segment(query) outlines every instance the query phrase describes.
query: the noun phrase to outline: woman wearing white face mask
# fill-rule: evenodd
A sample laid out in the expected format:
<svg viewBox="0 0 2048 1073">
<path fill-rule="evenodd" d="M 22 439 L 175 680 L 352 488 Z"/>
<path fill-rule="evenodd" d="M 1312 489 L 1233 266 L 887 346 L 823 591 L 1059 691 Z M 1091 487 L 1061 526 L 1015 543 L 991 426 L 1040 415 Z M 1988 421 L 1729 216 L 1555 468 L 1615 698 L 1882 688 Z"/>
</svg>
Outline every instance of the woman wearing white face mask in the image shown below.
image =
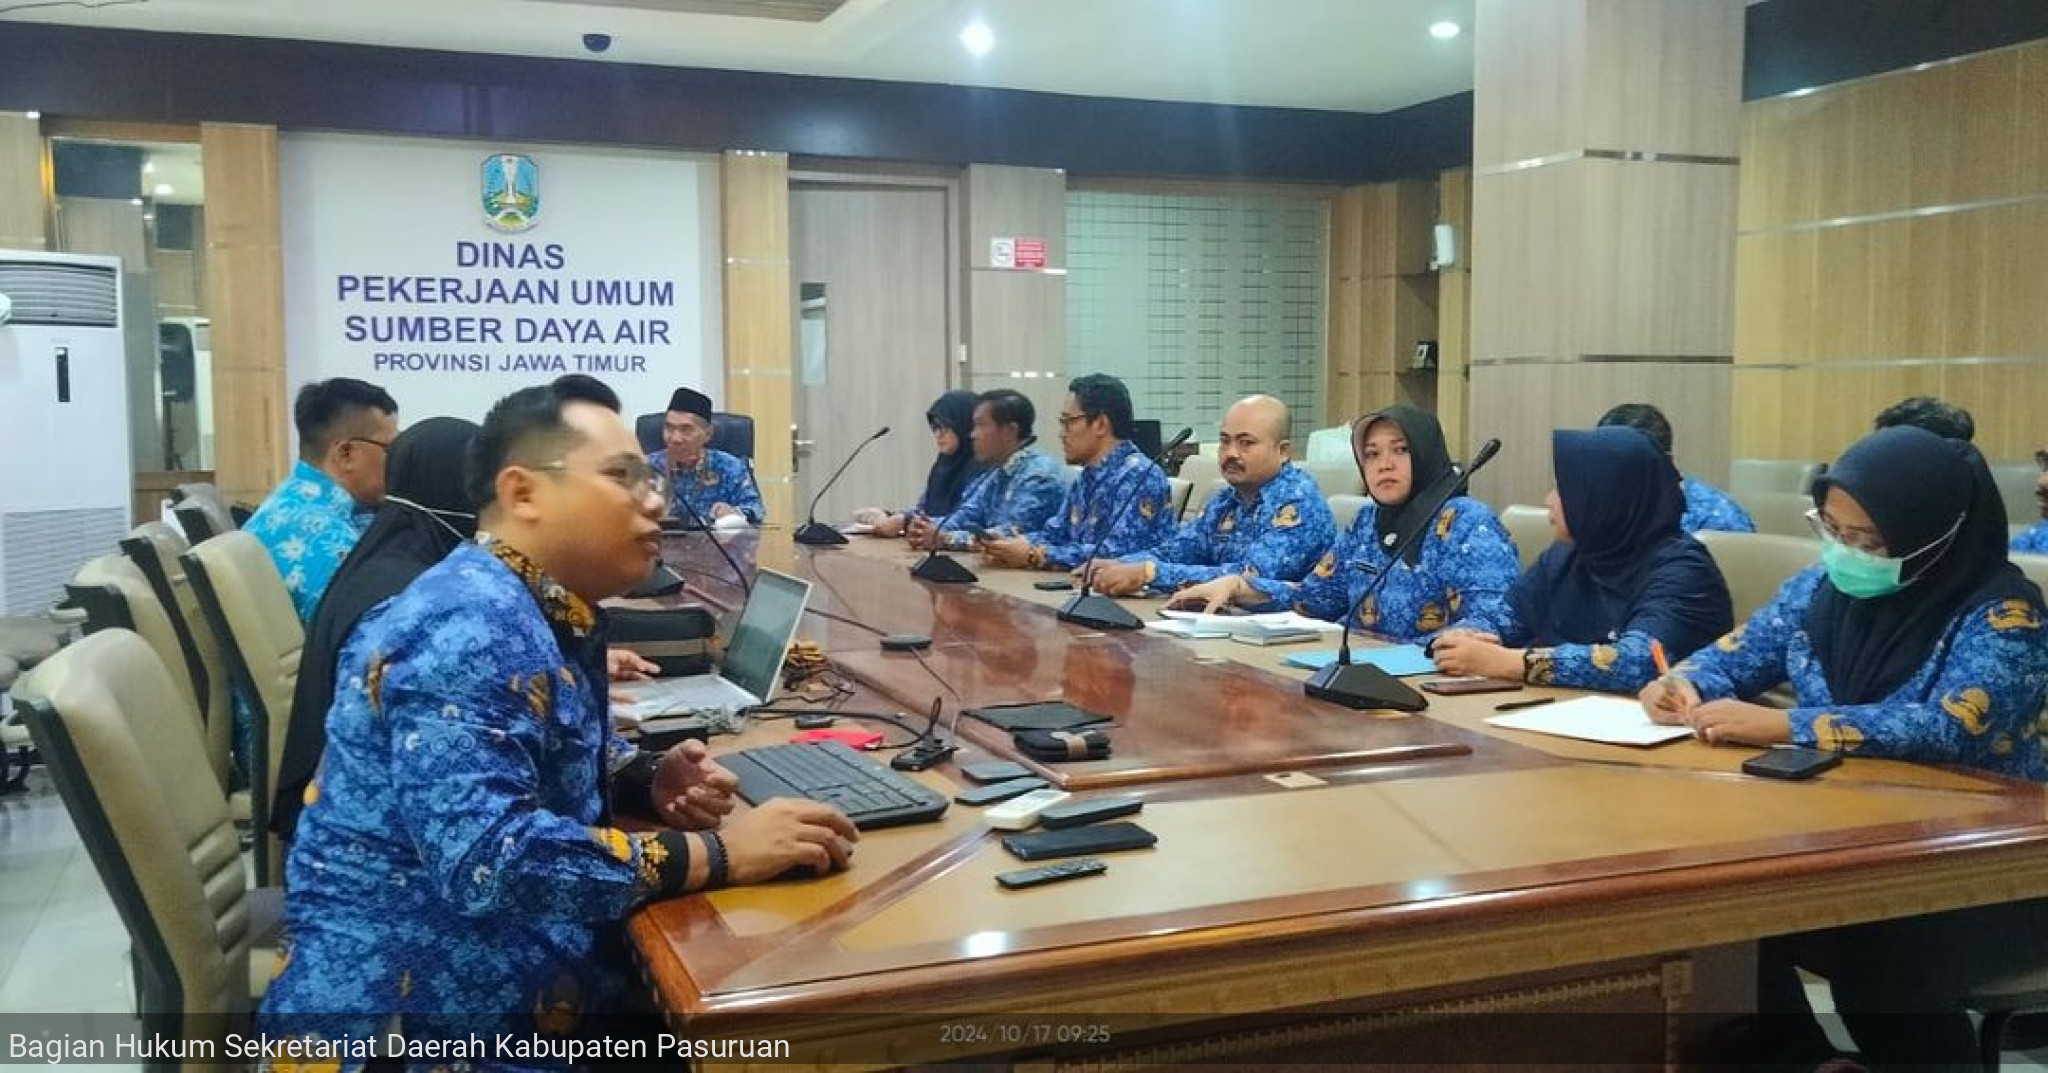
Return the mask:
<svg viewBox="0 0 2048 1073">
<path fill-rule="evenodd" d="M 1688 659 L 1641 692 L 1644 708 L 1659 722 L 1689 725 L 1705 741 L 1762 745 L 1788 741 L 1853 754 L 1969 766 L 2036 781 L 2048 780 L 2038 719 L 2048 687 L 2048 631 L 2041 593 L 2006 558 L 2004 510 L 1987 466 L 1974 447 L 1912 427 L 1894 427 L 1869 435 L 1850 448 L 1815 488 L 1814 524 L 1824 542 L 1823 565 L 1793 577 L 1746 625 Z M 2034 900 L 1766 939 L 1759 949 L 1758 1005 L 1764 1057 L 1811 1065 L 1830 1053 L 1794 969 L 1804 968 L 1829 979 L 1836 1009 L 1868 1064 L 1974 1068 L 1977 1043 L 1961 997 L 1974 983 L 2032 963 L 2048 939 L 2048 903 Z M 1786 712 L 1742 701 L 1786 680 L 1795 688 L 1798 705 Z"/>
</svg>

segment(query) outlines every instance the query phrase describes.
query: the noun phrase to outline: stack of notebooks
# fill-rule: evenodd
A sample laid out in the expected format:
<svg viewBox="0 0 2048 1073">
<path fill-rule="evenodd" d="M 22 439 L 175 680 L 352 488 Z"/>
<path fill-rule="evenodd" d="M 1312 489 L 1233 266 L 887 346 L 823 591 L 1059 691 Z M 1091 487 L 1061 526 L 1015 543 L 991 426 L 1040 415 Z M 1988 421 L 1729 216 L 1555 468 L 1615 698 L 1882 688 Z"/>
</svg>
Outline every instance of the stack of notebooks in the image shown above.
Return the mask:
<svg viewBox="0 0 2048 1073">
<path fill-rule="evenodd" d="M 1215 615 L 1167 609 L 1161 611 L 1162 620 L 1149 623 L 1148 627 L 1160 633 L 1189 639 L 1210 638 L 1228 638 L 1242 643 L 1262 645 L 1284 644 L 1313 640 L 1340 632 L 1340 625 L 1307 617 L 1291 611 L 1244 615 Z"/>
</svg>

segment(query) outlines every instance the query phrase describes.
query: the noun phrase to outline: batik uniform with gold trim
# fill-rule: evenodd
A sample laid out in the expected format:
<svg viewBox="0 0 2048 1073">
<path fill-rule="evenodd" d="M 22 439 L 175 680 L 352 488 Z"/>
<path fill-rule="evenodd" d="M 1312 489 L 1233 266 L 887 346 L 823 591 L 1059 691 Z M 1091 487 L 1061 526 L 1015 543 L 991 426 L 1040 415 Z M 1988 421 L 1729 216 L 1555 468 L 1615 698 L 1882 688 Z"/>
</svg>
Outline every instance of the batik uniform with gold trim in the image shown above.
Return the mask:
<svg viewBox="0 0 2048 1073">
<path fill-rule="evenodd" d="M 1461 617 L 1498 606 L 1516 577 L 1519 563 L 1513 539 L 1484 503 L 1466 496 L 1448 501 L 1424 537 L 1417 565 L 1394 560 L 1378 540 L 1376 529 L 1377 503 L 1368 501 L 1349 528 L 1300 583 L 1253 576 L 1246 580 L 1269 599 L 1259 610 L 1276 609 L 1291 604 L 1302 614 L 1337 622 L 1381 572 L 1394 571 L 1380 589 L 1352 618 L 1352 626 L 1385 639 L 1407 642 L 1427 639 Z"/>
<path fill-rule="evenodd" d="M 1751 533 L 1756 531 L 1754 521 L 1743 507 L 1726 493 L 1690 476 L 1682 479 L 1685 509 L 1681 519 L 1681 529 L 1688 533 L 1711 530 L 1716 531 Z"/>
<path fill-rule="evenodd" d="M 1929 662 L 1888 697 L 1874 704 L 1836 705 L 1804 624 L 1825 569 L 1816 566 L 1788 580 L 1771 603 L 1757 610 L 1748 623 L 1682 662 L 1673 670 L 1691 682 L 1704 700 L 1755 697 L 1782 682 L 1791 682 L 1798 704 L 1788 712 L 1793 743 L 1861 755 L 1960 764 L 2035 781 L 2048 781 L 2048 762 L 2040 722 L 2048 681 L 2048 636 L 2041 607 L 2021 599 L 2002 600 L 1970 609 L 1952 621 Z"/>
<path fill-rule="evenodd" d="M 749 523 L 760 524 L 765 520 L 765 510 L 756 484 L 743 460 L 724 451 L 706 448 L 698 466 L 670 474 L 666 450 L 657 450 L 648 456 L 648 464 L 657 473 L 667 474 L 670 484 L 668 511 L 670 516 L 690 520 L 693 514 L 709 522 L 713 506 L 721 502 L 740 512 Z"/>
<path fill-rule="evenodd" d="M 682 888 L 691 844 L 677 831 L 628 834 L 610 825 L 611 809 L 648 815 L 656 757 L 628 746 L 610 729 L 602 626 L 594 609 L 542 574 L 531 561 L 484 534 L 420 576 L 407 590 L 366 614 L 341 652 L 325 757 L 289 857 L 286 908 L 288 955 L 263 1004 L 259 1025 L 267 1035 L 351 1040 L 397 1028 L 415 1040 L 500 1032 L 566 1034 L 612 1004 L 623 984 L 616 949 L 620 921 L 641 900 Z"/>
<path fill-rule="evenodd" d="M 1289 462 L 1246 503 L 1227 486 L 1210 500 L 1200 516 L 1180 526 L 1169 539 L 1149 551 L 1122 557 L 1125 562 L 1154 564 L 1151 588 L 1169 591 L 1229 574 L 1241 574 L 1296 582 L 1307 574 L 1336 539 L 1333 517 L 1317 485 L 1307 472 Z"/>
<path fill-rule="evenodd" d="M 1027 534 L 1032 567 L 1069 570 L 1095 554 L 1109 559 L 1156 546 L 1172 532 L 1170 487 L 1163 471 L 1129 441 L 1122 442 L 1097 463 L 1084 468 L 1043 528 Z"/>
<path fill-rule="evenodd" d="M 970 549 L 977 534 L 989 532 L 1015 536 L 1042 528 L 1060 506 L 1064 491 L 1061 463 L 1029 444 L 1015 451 L 1001 466 L 988 469 L 970 483 L 951 518 L 932 519 L 949 526 L 944 535 L 946 547 L 956 550 Z"/>
<path fill-rule="evenodd" d="M 2022 554 L 2048 555 L 2048 519 L 2029 527 L 2011 540 L 2010 552 Z"/>
</svg>

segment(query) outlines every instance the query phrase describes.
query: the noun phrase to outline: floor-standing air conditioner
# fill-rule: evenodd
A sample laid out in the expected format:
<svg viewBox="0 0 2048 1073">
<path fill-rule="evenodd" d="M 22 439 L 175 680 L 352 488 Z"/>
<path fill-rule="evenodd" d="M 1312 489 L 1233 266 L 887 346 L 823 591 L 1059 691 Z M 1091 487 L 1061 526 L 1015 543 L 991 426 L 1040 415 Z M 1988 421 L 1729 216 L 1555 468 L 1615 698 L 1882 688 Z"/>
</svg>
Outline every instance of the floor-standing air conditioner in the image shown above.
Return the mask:
<svg viewBox="0 0 2048 1073">
<path fill-rule="evenodd" d="M 132 489 L 119 260 L 111 257 L 0 250 L 0 614 L 26 614 L 45 610 L 62 596 L 62 586 L 85 560 L 114 551 L 129 525 Z"/>
</svg>

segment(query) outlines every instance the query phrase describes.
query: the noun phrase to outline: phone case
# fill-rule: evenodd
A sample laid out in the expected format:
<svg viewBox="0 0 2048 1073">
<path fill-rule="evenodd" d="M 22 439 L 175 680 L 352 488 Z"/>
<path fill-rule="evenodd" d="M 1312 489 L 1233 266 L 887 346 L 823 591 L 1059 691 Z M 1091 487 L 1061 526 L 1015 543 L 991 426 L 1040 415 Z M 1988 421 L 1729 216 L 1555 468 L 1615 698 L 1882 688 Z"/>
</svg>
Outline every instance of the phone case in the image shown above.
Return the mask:
<svg viewBox="0 0 2048 1073">
<path fill-rule="evenodd" d="M 955 795 L 954 801 L 969 806 L 980 806 L 1002 802 L 1029 792 L 1044 788 L 1049 784 L 1042 778 L 1033 776 L 971 788 Z"/>
<path fill-rule="evenodd" d="M 1157 838 L 1153 833 L 1133 823 L 1119 822 L 1057 830 L 1005 836 L 1002 840 L 1004 847 L 1016 857 L 1026 861 L 1150 847 L 1156 844 Z"/>
<path fill-rule="evenodd" d="M 1021 778 L 1032 777 L 1035 773 L 1022 765 L 1011 761 L 985 761 L 961 765 L 960 771 L 968 779 L 977 783 L 987 783 L 1002 782 Z"/>
<path fill-rule="evenodd" d="M 1469 679 L 1433 679 L 1420 683 L 1420 688 L 1424 691 L 1435 695 L 1452 696 L 1518 691 L 1522 688 L 1522 684 L 1507 680 L 1487 678 Z"/>
<path fill-rule="evenodd" d="M 1810 778 L 1839 765 L 1842 759 L 1841 753 L 1803 748 L 1773 749 L 1749 758 L 1742 763 L 1744 773 L 1761 777 L 1794 780 Z"/>
</svg>

